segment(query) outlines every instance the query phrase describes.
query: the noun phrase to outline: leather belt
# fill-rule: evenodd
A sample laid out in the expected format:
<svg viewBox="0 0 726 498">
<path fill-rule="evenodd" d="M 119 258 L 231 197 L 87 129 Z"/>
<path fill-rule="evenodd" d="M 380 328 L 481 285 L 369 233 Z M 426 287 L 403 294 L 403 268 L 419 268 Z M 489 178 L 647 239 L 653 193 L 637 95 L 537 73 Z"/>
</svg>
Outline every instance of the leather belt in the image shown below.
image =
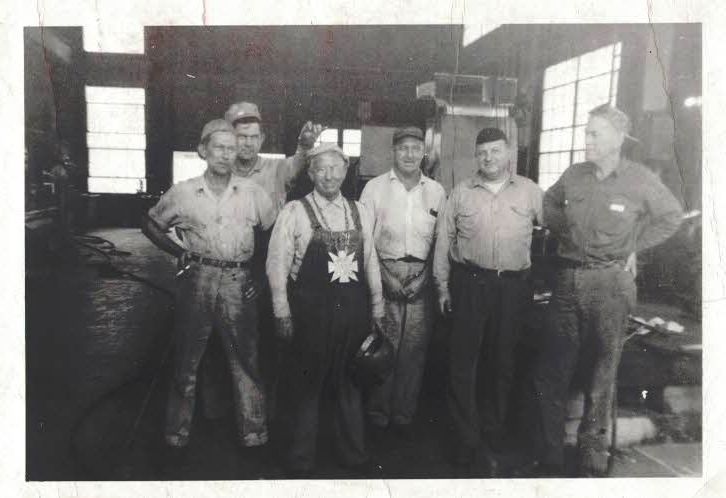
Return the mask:
<svg viewBox="0 0 726 498">
<path fill-rule="evenodd" d="M 557 264 L 560 268 L 573 269 L 605 269 L 615 267 L 623 268 L 625 266 L 625 262 L 621 260 L 601 261 L 579 261 L 566 258 L 558 258 Z"/>
<path fill-rule="evenodd" d="M 193 253 L 189 255 L 189 260 L 199 263 L 203 265 L 212 266 L 222 268 L 244 268 L 249 266 L 249 263 L 245 261 L 232 261 L 216 259 L 214 258 L 204 257 L 200 255 Z"/>
<path fill-rule="evenodd" d="M 425 263 L 425 260 L 409 255 L 404 256 L 406 257 L 399 258 L 394 261 L 397 261 L 411 263 Z"/>
<path fill-rule="evenodd" d="M 501 270 L 482 268 L 477 266 L 458 263 L 456 263 L 455 266 L 474 277 L 490 277 L 505 278 L 524 279 L 528 277 L 530 273 L 530 269 L 518 270 L 517 271 L 511 270 Z"/>
</svg>

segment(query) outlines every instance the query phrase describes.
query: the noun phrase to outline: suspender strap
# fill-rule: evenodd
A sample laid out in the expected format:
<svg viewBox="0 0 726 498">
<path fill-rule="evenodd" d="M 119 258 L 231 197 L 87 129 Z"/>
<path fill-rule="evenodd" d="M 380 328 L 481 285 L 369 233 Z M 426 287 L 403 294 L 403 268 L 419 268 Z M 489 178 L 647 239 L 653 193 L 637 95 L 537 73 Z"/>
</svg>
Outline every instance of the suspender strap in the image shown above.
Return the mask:
<svg viewBox="0 0 726 498">
<path fill-rule="evenodd" d="M 300 200 L 308 216 L 313 232 L 321 228 L 321 225 L 311 205 L 307 199 L 304 197 L 300 199 Z"/>
<path fill-rule="evenodd" d="M 362 232 L 362 226 L 360 218 L 360 214 L 357 207 L 356 203 L 354 201 L 346 199 L 348 203 L 351 210 L 352 216 L 354 223 L 355 229 Z"/>
</svg>

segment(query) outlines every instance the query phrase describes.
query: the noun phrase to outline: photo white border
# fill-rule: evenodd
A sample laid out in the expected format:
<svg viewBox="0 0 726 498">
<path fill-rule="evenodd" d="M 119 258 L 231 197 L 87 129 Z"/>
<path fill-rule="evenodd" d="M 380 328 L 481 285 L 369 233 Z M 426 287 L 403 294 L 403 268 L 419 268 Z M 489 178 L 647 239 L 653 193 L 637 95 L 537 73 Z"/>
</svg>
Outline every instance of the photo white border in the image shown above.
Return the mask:
<svg viewBox="0 0 726 498">
<path fill-rule="evenodd" d="M 726 431 L 720 430 L 726 419 L 726 367 L 726 341 L 722 337 L 726 312 L 726 256 L 725 235 L 726 194 L 719 191 L 726 186 L 726 166 L 719 164 L 725 156 L 724 87 L 726 3 L 719 0 L 657 0 L 637 2 L 630 0 L 554 0 L 550 3 L 518 0 L 455 0 L 448 2 L 417 0 L 318 1 L 308 0 L 201 0 L 197 2 L 138 0 L 90 0 L 19 2 L 6 0 L 0 16 L 0 69 L 0 112 L 3 142 L 8 145 L 0 158 L 4 188 L 0 198 L 0 233 L 7 242 L 0 244 L 0 304 L 0 337 L 4 338 L 0 352 L 0 448 L 6 450 L 0 459 L 0 496 L 80 496 L 85 497 L 176 496 L 352 496 L 369 497 L 468 496 L 565 497 L 600 496 L 716 497 L 726 495 Z M 411 24 L 691 22 L 703 22 L 703 103 L 703 197 L 704 395 L 703 430 L 703 478 L 552 480 L 456 480 L 145 482 L 25 482 L 25 405 L 24 280 L 23 173 L 19 166 L 23 161 L 23 25 L 76 26 L 91 22 L 109 26 L 120 22 L 150 25 Z"/>
</svg>

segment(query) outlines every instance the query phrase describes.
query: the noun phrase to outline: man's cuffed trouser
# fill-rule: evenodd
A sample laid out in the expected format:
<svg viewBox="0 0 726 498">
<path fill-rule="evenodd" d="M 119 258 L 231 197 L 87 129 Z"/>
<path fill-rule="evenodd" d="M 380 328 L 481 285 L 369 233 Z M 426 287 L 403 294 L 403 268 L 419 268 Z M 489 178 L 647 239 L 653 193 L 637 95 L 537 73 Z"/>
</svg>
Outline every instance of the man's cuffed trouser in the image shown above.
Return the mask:
<svg viewBox="0 0 726 498">
<path fill-rule="evenodd" d="M 394 368 L 391 374 L 382 385 L 374 387 L 370 392 L 367 407 L 368 417 L 375 426 L 386 427 L 390 421 L 403 425 L 411 423 L 416 410 L 426 358 L 426 352 L 432 328 L 434 304 L 431 291 L 427 287 L 413 302 L 385 300 L 384 333 L 392 343 L 396 360 Z M 383 261 L 387 268 L 399 281 L 404 282 L 418 274 L 425 266 L 425 262 Z"/>
<path fill-rule="evenodd" d="M 636 288 L 632 274 L 618 266 L 598 269 L 562 269 L 558 271 L 542 347 L 535 372 L 534 382 L 536 399 L 539 406 L 539 423 L 538 452 L 540 460 L 545 464 L 561 465 L 563 461 L 564 429 L 569 390 L 573 374 L 579 362 L 584 367 L 585 405 L 578 436 L 579 450 L 603 452 L 609 448 L 608 434 L 611 424 L 611 410 L 617 370 L 621 355 L 628 314 L 635 304 Z"/>
<path fill-rule="evenodd" d="M 501 435 L 507 417 L 508 404 L 514 373 L 514 352 L 528 308 L 532 301 L 532 287 L 524 271 L 520 277 L 473 273 L 461 265 L 454 264 L 450 279 L 453 311 L 453 322 L 450 339 L 448 404 L 460 444 L 474 449 L 481 442 L 482 430 L 489 435 Z M 483 391 L 483 412 L 480 420 L 477 404 L 477 394 L 479 390 Z M 480 356 L 482 360 L 481 375 L 478 379 Z M 477 386 L 477 380 L 484 385 Z"/>
<path fill-rule="evenodd" d="M 175 315 L 175 352 L 173 376 L 167 408 L 166 441 L 171 446 L 184 446 L 188 442 L 194 410 L 198 368 L 212 330 L 218 333 L 226 355 L 232 377 L 235 412 L 239 442 L 245 446 L 254 446 L 266 443 L 265 401 L 257 363 L 258 346 L 257 307 L 255 300 L 244 301 L 242 290 L 246 288 L 250 275 L 247 269 L 225 269 L 208 266 L 194 265 L 181 279 L 178 284 Z"/>
</svg>

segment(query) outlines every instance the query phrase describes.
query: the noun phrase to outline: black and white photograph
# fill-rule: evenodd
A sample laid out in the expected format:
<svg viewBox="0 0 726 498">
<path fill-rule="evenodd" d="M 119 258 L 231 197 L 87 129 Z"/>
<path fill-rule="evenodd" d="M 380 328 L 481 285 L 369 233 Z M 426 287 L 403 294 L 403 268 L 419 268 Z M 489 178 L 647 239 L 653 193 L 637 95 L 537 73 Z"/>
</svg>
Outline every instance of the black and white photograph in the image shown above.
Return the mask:
<svg viewBox="0 0 726 498">
<path fill-rule="evenodd" d="M 520 486 L 550 485 L 563 479 L 596 487 L 630 477 L 636 488 L 656 477 L 677 484 L 704 477 L 704 421 L 709 415 L 704 390 L 703 211 L 716 209 L 703 199 L 704 25 L 700 22 L 503 22 L 372 23 L 226 24 L 220 12 L 210 25 L 149 23 L 127 30 L 75 23 L 22 25 L 24 185 L 23 371 L 15 373 L 23 390 L 25 483 L 273 481 L 301 490 L 312 483 L 412 482 L 424 497 L 428 482 L 449 482 L 451 497 L 459 486 L 506 484 Z M 100 491 L 76 492 L 70 496 L 107 496 Z M 339 494 L 325 487 L 307 494 Z"/>
</svg>

